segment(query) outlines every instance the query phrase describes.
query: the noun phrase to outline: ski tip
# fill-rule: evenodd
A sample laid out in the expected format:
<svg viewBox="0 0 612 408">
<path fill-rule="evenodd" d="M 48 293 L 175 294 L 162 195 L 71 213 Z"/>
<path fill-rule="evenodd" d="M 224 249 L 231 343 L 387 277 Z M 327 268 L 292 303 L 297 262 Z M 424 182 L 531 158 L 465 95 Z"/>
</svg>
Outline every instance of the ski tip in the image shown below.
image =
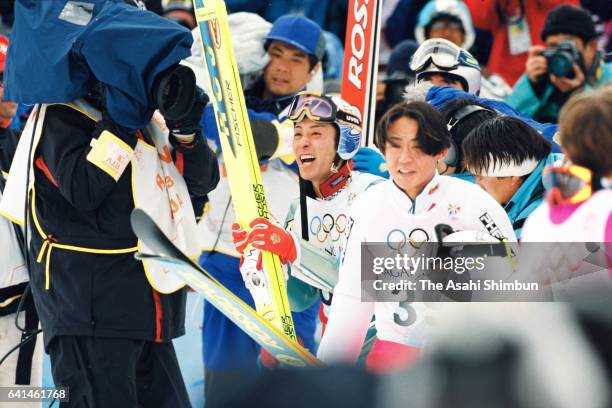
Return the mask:
<svg viewBox="0 0 612 408">
<path fill-rule="evenodd" d="M 133 231 L 140 239 L 145 232 L 146 226 L 154 223 L 150 216 L 143 210 L 139 208 L 135 208 L 132 212 L 130 216 L 130 223 Z"/>
</svg>

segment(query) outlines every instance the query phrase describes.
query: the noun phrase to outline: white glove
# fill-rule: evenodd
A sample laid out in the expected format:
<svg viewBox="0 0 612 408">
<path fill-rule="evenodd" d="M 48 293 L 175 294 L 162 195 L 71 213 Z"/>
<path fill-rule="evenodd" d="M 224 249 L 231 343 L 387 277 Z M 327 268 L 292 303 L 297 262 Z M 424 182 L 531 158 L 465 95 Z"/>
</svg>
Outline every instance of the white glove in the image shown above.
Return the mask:
<svg viewBox="0 0 612 408">
<path fill-rule="evenodd" d="M 244 250 L 240 267 L 240 271 L 246 287 L 250 292 L 256 305 L 267 305 L 271 303 L 271 299 L 269 289 L 269 282 L 267 276 L 262 269 L 261 250 L 251 247 L 249 247 Z M 286 282 L 288 277 L 285 265 L 283 267 L 283 276 Z"/>
<path fill-rule="evenodd" d="M 244 75 L 261 71 L 269 63 L 269 57 L 264 48 L 265 38 L 269 31 L 272 25 L 257 14 L 244 12 L 239 12 L 228 15 L 228 21 L 238 67 L 240 74 Z M 191 68 L 196 75 L 196 82 L 208 95 L 211 92 L 203 55 L 201 44 L 199 28 L 192 29 L 193 43 L 191 49 L 191 55 L 180 63 Z"/>
<path fill-rule="evenodd" d="M 244 12 L 239 12 L 228 15 L 228 21 L 238 67 L 240 74 L 247 74 L 260 71 L 268 64 L 269 58 L 268 54 L 264 48 L 265 41 L 265 37 L 271 29 L 272 24 L 268 22 L 257 14 Z"/>
</svg>

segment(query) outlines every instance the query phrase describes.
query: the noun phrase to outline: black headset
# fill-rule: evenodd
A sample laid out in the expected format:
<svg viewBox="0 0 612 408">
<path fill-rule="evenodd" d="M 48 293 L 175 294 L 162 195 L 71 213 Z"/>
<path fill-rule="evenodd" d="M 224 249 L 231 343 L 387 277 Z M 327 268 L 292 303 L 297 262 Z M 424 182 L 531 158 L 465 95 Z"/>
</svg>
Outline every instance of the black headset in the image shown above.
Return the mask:
<svg viewBox="0 0 612 408">
<path fill-rule="evenodd" d="M 477 105 L 469 105 L 462 107 L 451 113 L 447 121 L 447 130 L 451 133 L 450 146 L 447 154 L 443 161 L 448 167 L 456 167 L 460 164 L 459 160 L 461 156 L 460 151 L 460 146 L 457 145 L 453 137 L 453 129 L 462 121 L 473 114 L 480 111 L 488 111 L 497 114 L 498 112 L 490 108 L 484 107 Z"/>
</svg>

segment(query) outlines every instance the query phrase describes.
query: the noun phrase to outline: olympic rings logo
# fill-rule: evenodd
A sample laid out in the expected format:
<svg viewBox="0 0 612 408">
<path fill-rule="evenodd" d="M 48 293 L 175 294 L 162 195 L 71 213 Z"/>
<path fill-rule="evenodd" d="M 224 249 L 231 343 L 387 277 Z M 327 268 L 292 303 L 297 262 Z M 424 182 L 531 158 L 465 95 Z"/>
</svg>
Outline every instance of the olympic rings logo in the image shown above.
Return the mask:
<svg viewBox="0 0 612 408">
<path fill-rule="evenodd" d="M 329 240 L 332 242 L 337 242 L 346 230 L 348 223 L 348 217 L 344 214 L 338 214 L 334 219 L 334 216 L 326 212 L 322 217 L 316 216 L 311 219 L 309 227 L 310 233 L 317 238 L 317 239 L 321 244 Z"/>
<path fill-rule="evenodd" d="M 424 243 L 429 242 L 429 235 L 423 228 L 415 228 L 407 235 L 403 230 L 397 229 L 392 229 L 387 235 L 387 239 L 386 239 L 388 247 L 392 250 L 400 252 L 405 248 L 406 244 L 408 244 L 413 248 L 419 250 Z"/>
</svg>

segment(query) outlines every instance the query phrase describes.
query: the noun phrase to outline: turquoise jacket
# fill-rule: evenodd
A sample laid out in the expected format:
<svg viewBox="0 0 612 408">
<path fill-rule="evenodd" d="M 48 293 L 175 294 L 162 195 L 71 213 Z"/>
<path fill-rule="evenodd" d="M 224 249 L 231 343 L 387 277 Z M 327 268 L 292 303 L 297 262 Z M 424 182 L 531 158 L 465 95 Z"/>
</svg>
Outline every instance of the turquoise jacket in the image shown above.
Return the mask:
<svg viewBox="0 0 612 408">
<path fill-rule="evenodd" d="M 555 162 L 564 160 L 563 154 L 556 153 L 552 153 L 542 160 L 534 170 L 521 185 L 504 208 L 512 224 L 517 238 L 520 238 L 523 225 L 532 211 L 540 205 L 545 195 L 547 189 L 542 180 L 542 176 L 544 167 L 551 165 Z M 475 176 L 468 172 L 452 174 L 448 176 L 459 178 L 475 184 Z"/>
<path fill-rule="evenodd" d="M 542 180 L 542 176 L 544 167 L 551 165 L 555 162 L 563 160 L 563 154 L 552 153 L 540 162 L 536 168 L 527 178 L 504 207 L 511 222 L 517 238 L 519 238 L 524 224 L 528 216 L 540 205 L 544 198 L 547 189 Z"/>
<path fill-rule="evenodd" d="M 534 90 L 526 74 L 523 74 L 516 83 L 510 95 L 506 98 L 506 102 L 516 110 L 539 121 L 548 120 L 548 118 L 557 118 L 561 105 L 556 101 L 551 98 L 555 89 L 551 83 L 546 84 L 542 93 L 539 97 Z M 585 85 L 585 90 L 602 87 L 605 83 L 612 82 L 612 63 L 605 63 L 600 59 L 599 66 L 592 77 Z"/>
</svg>

